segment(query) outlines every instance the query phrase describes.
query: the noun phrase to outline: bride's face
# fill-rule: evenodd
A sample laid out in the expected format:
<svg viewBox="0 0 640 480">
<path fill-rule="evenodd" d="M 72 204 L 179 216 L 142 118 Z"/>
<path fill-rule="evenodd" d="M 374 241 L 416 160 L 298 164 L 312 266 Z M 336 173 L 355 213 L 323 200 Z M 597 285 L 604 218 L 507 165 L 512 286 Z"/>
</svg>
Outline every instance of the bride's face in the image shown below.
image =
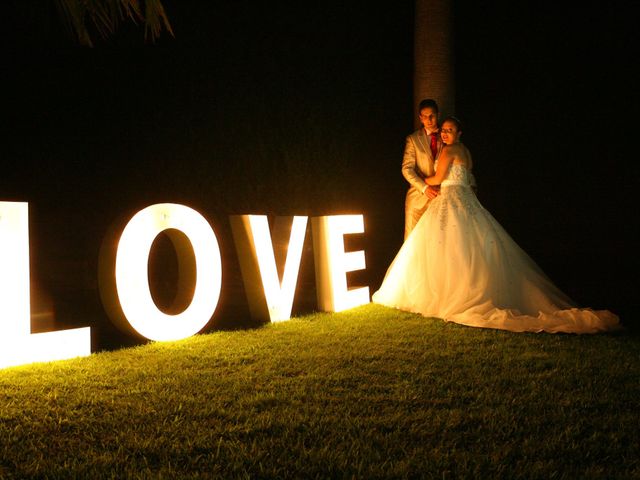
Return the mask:
<svg viewBox="0 0 640 480">
<path fill-rule="evenodd" d="M 443 142 L 448 145 L 458 142 L 460 131 L 459 133 L 457 127 L 454 122 L 445 121 L 442 126 L 440 131 Z"/>
</svg>

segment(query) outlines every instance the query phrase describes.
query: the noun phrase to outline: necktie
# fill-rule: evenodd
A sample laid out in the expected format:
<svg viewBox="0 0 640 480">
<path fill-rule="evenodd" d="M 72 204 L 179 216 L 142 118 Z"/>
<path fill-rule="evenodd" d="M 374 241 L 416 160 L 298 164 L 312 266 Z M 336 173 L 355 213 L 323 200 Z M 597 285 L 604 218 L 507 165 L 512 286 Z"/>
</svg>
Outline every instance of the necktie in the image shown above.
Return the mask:
<svg viewBox="0 0 640 480">
<path fill-rule="evenodd" d="M 437 154 L 437 132 L 432 132 L 431 135 L 431 142 L 430 147 L 434 160 Z"/>
</svg>

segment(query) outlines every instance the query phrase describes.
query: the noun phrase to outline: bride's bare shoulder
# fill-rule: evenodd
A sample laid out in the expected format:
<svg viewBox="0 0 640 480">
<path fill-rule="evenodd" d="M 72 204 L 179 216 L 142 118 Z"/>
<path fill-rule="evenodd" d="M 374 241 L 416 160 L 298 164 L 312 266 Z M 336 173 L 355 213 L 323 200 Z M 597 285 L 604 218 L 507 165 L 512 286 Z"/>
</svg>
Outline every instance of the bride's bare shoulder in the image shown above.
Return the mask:
<svg viewBox="0 0 640 480">
<path fill-rule="evenodd" d="M 461 143 L 454 143 L 452 144 L 445 144 L 444 146 L 444 150 L 448 152 L 451 155 L 455 155 L 460 153 L 462 147 L 463 147 Z"/>
<path fill-rule="evenodd" d="M 449 155 L 454 159 L 458 159 L 465 156 L 466 147 L 463 144 L 459 143 L 453 143 L 455 144 L 446 145 L 446 150 Z"/>
</svg>

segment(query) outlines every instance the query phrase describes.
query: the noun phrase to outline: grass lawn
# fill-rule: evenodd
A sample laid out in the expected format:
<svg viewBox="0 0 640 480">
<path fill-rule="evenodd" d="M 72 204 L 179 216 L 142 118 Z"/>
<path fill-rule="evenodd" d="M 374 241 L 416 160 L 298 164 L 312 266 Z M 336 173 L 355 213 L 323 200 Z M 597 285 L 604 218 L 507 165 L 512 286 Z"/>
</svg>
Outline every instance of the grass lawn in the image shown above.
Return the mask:
<svg viewBox="0 0 640 480">
<path fill-rule="evenodd" d="M 179 342 L 159 343 L 95 354 L 86 358 L 0 370 L 0 478 L 512 478 L 640 478 L 640 337 L 629 334 L 587 336 L 513 333 L 464 327 L 370 304 L 347 312 L 335 314 L 314 314 L 258 329 L 201 334 Z"/>
</svg>

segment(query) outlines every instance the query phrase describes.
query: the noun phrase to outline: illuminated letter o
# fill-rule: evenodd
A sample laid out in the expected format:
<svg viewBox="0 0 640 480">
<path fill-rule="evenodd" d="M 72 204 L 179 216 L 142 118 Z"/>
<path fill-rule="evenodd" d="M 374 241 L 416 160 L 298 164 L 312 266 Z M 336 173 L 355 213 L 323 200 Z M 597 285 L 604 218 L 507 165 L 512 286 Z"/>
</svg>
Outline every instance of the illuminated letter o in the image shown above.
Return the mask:
<svg viewBox="0 0 640 480">
<path fill-rule="evenodd" d="M 149 206 L 133 216 L 124 229 L 118 243 L 115 264 L 115 286 L 122 313 L 131 326 L 141 335 L 152 340 L 176 340 L 186 338 L 199 332 L 210 320 L 218 303 L 221 287 L 221 259 L 219 246 L 214 231 L 204 217 L 196 211 L 183 205 L 166 203 Z M 196 274 L 194 293 L 191 302 L 185 310 L 175 315 L 167 314 L 159 310 L 152 297 L 148 279 L 148 260 L 153 242 L 160 233 L 169 229 L 174 229 L 183 233 L 191 243 L 195 258 Z M 178 251 L 178 256 L 186 254 Z"/>
</svg>

